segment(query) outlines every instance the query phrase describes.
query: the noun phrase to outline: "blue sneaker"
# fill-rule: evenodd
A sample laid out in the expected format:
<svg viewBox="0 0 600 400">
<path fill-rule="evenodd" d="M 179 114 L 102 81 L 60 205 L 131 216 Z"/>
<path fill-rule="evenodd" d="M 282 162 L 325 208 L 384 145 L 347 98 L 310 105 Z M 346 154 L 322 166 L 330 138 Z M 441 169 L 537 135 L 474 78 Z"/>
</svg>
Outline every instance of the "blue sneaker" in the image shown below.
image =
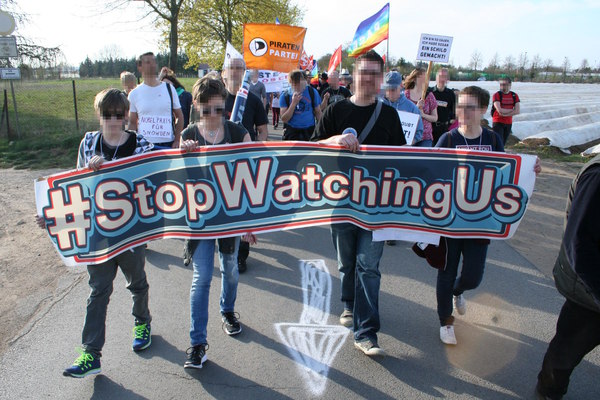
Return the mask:
<svg viewBox="0 0 600 400">
<path fill-rule="evenodd" d="M 63 373 L 64 376 L 69 376 L 77 378 L 82 378 L 88 375 L 93 374 L 97 374 L 101 372 L 101 368 L 100 359 L 93 356 L 92 354 L 78 348 L 80 355 L 74 362 L 72 366 L 64 370 Z"/>
<path fill-rule="evenodd" d="M 133 334 L 134 338 L 132 347 L 133 351 L 139 352 L 147 348 L 151 345 L 151 327 L 149 323 L 145 323 L 137 325 L 133 328 Z"/>
</svg>

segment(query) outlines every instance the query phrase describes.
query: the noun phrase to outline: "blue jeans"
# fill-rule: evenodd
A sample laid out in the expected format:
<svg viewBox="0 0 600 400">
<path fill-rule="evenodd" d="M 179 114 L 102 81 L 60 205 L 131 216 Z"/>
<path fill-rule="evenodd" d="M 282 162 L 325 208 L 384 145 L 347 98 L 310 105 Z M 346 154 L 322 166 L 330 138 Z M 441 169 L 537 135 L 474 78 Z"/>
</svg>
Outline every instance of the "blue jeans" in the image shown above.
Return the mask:
<svg viewBox="0 0 600 400">
<path fill-rule="evenodd" d="M 349 223 L 331 224 L 333 243 L 337 253 L 338 265 L 341 283 L 341 300 L 348 305 L 353 305 L 353 327 L 355 341 L 363 341 L 368 339 L 376 341 L 378 332 L 380 328 L 380 321 L 378 309 L 378 303 L 381 275 L 379 269 L 379 262 L 383 252 L 384 242 L 372 242 L 372 232 L 361 228 Z"/>
<path fill-rule="evenodd" d="M 438 315 L 442 326 L 450 324 L 453 308 L 453 295 L 457 296 L 462 294 L 464 291 L 477 288 L 482 280 L 487 252 L 488 242 L 476 239 L 458 239 L 446 238 L 447 244 L 447 259 L 446 268 L 438 272 L 436 291 Z M 463 264 L 461 272 L 461 276 L 457 279 L 458 269 L 461 253 L 463 258 Z"/>
<path fill-rule="evenodd" d="M 190 293 L 191 326 L 190 331 L 191 345 L 194 346 L 207 343 L 207 332 L 208 314 L 209 294 L 214 266 L 214 254 L 216 246 L 216 239 L 199 240 L 192 259 L 193 265 L 193 278 Z M 223 254 L 219 252 L 220 269 L 222 278 L 221 287 L 220 307 L 221 313 L 234 312 L 239 276 L 237 257 L 240 240 L 238 236 L 235 242 L 235 250 L 230 254 Z"/>
<path fill-rule="evenodd" d="M 101 351 L 105 343 L 106 317 L 110 297 L 113 291 L 113 283 L 119 267 L 126 279 L 127 288 L 131 293 L 133 302 L 132 311 L 136 324 L 151 323 L 151 317 L 148 305 L 148 291 L 149 287 L 146 277 L 145 268 L 145 246 L 139 246 L 126 251 L 100 264 L 87 266 L 91 291 L 87 301 L 87 310 L 82 335 L 82 348 L 96 357 L 101 357 Z"/>
</svg>

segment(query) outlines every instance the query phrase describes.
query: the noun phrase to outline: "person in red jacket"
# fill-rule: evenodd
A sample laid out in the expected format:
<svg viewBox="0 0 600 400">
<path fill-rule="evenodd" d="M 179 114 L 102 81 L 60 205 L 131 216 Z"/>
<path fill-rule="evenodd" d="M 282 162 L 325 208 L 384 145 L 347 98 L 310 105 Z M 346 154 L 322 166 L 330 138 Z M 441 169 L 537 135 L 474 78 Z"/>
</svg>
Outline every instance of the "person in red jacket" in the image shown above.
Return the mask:
<svg viewBox="0 0 600 400">
<path fill-rule="evenodd" d="M 511 91 L 511 79 L 508 77 L 502 77 L 499 82 L 500 86 L 500 90 L 494 94 L 493 99 L 492 115 L 493 125 L 493 130 L 501 135 L 504 145 L 511 133 L 512 125 L 512 117 L 520 113 L 520 101 L 519 97 L 515 92 Z"/>
</svg>

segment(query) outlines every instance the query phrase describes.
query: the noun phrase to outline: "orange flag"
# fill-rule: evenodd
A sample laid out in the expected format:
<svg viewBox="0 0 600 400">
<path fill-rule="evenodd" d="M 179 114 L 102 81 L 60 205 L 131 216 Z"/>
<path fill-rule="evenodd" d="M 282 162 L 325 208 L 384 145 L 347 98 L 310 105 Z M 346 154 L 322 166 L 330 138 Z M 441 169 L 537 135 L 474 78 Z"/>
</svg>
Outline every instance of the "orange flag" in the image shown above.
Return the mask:
<svg viewBox="0 0 600 400">
<path fill-rule="evenodd" d="M 339 64 L 340 64 L 342 56 L 342 46 L 340 45 L 335 51 L 331 57 L 330 60 L 328 70 L 328 74 L 329 74 L 336 69 Z"/>
<path fill-rule="evenodd" d="M 297 68 L 303 49 L 303 43 L 306 32 L 306 28 L 292 26 L 279 24 L 244 24 L 244 42 L 243 47 L 244 59 L 248 69 L 257 69 L 270 70 L 282 72 L 289 72 Z"/>
</svg>

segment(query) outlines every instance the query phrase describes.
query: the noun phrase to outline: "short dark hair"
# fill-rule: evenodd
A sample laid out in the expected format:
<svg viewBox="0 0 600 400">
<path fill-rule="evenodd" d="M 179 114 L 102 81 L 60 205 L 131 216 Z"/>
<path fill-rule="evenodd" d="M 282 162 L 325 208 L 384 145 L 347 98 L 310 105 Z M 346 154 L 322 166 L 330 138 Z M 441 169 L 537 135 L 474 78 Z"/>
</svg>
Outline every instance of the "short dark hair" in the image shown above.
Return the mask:
<svg viewBox="0 0 600 400">
<path fill-rule="evenodd" d="M 126 113 L 129 109 L 129 102 L 126 95 L 120 90 L 114 88 L 110 88 L 102 91 L 98 93 L 95 97 L 94 103 L 94 107 L 97 112 L 101 114 L 107 111 L 113 111 Z"/>
<path fill-rule="evenodd" d="M 508 76 L 501 76 L 499 80 L 500 81 L 507 81 L 510 85 L 512 82 L 512 81 L 510 77 Z"/>
<path fill-rule="evenodd" d="M 137 60 L 137 64 L 139 67 L 142 63 L 142 58 L 145 56 L 155 56 L 153 52 L 147 52 L 140 55 Z"/>
<path fill-rule="evenodd" d="M 490 95 L 488 91 L 480 87 L 476 86 L 467 86 L 460 91 L 459 95 L 463 95 L 461 94 L 472 96 L 476 98 L 480 108 L 484 108 L 487 109 L 490 99 Z"/>
<path fill-rule="evenodd" d="M 365 53 L 357 57 L 356 62 L 357 63 L 364 60 L 367 61 L 372 61 L 377 62 L 379 63 L 381 72 L 383 73 L 384 69 L 384 62 L 382 57 L 375 51 L 371 49 Z"/>
<path fill-rule="evenodd" d="M 211 97 L 219 96 L 223 99 L 226 99 L 228 93 L 223 82 L 219 79 L 207 75 L 198 80 L 194 85 L 192 91 L 193 100 L 199 103 L 208 103 Z"/>
</svg>

